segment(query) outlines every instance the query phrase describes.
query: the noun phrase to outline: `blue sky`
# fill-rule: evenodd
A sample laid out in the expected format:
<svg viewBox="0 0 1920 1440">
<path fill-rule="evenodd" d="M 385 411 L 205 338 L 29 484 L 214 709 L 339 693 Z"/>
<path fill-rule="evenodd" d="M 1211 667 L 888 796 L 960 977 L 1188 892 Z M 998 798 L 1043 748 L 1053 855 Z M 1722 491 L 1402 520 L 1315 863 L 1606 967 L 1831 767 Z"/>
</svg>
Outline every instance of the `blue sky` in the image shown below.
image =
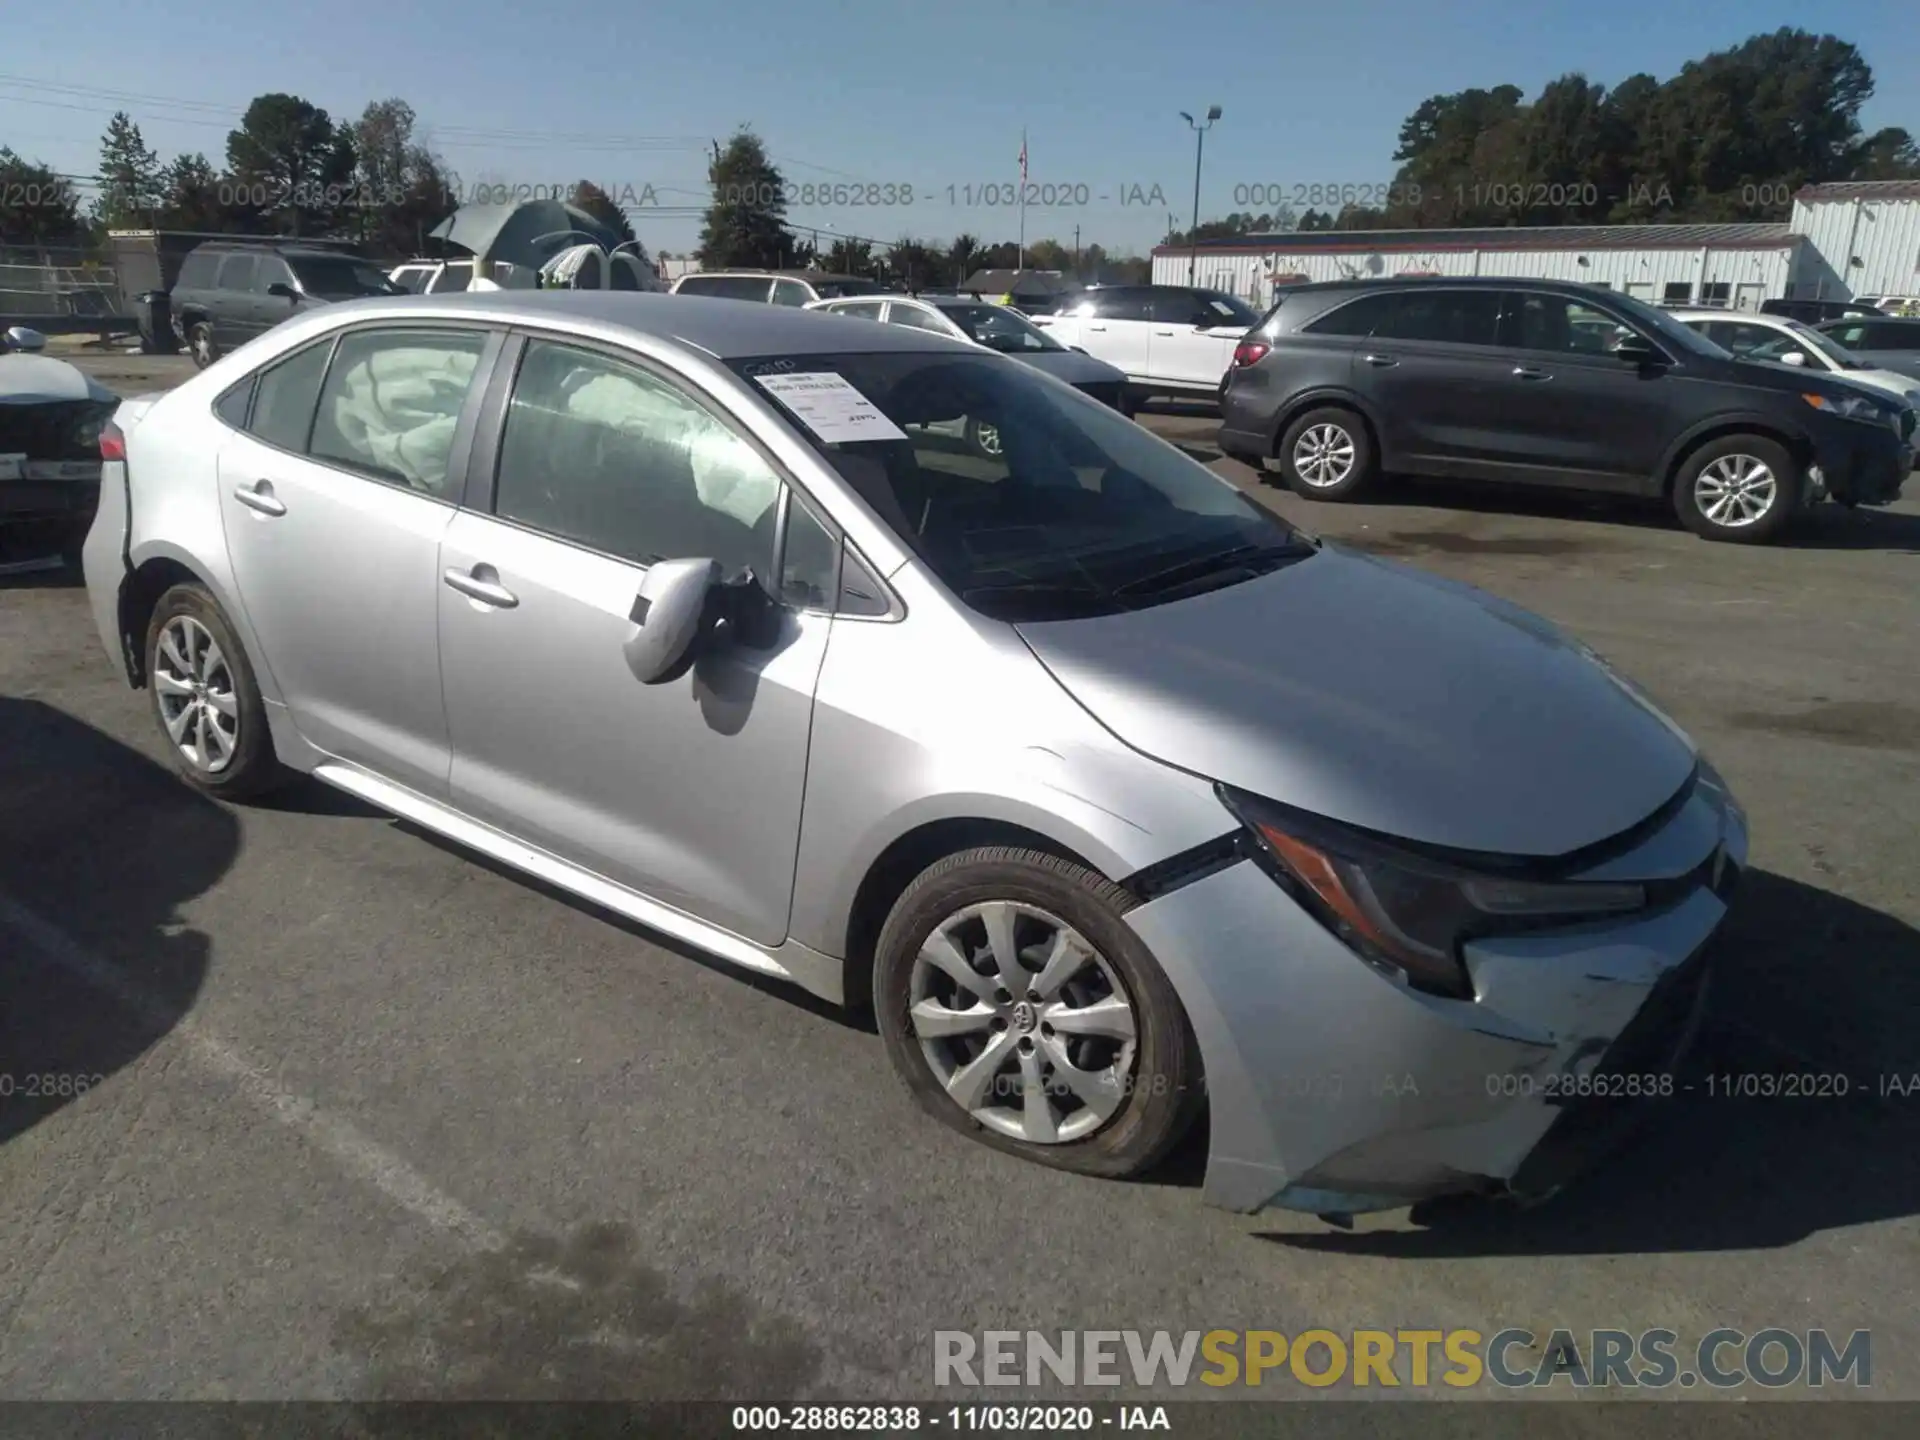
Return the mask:
<svg viewBox="0 0 1920 1440">
<path fill-rule="evenodd" d="M 198 149 L 220 164 L 226 133 L 253 95 L 277 89 L 303 95 L 340 118 L 391 95 L 415 107 L 427 138 L 465 182 L 565 183 L 582 177 L 661 207 L 702 203 L 707 144 L 750 123 L 796 185 L 860 181 L 914 190 L 912 205 L 794 207 L 791 222 L 876 237 L 1015 239 L 1018 211 L 981 200 L 978 188 L 1014 183 L 1024 126 L 1033 184 L 1054 186 L 1063 208 L 1027 211 L 1025 235 L 1142 251 L 1192 208 L 1194 138 L 1177 112 L 1224 108 L 1206 143 L 1201 214 L 1234 210 L 1238 186 L 1383 183 L 1402 119 L 1427 95 L 1511 81 L 1529 93 L 1569 70 L 1610 85 L 1639 70 L 1667 78 L 1689 59 L 1785 24 L 1832 32 L 1859 45 L 1881 81 L 1863 123 L 1920 127 L 1910 82 L 1916 32 L 1911 4 L 1885 0 L 1519 3 L 1352 0 L 1330 6 L 1230 0 L 974 0 L 946 5 L 900 0 L 736 0 L 727 4 L 575 0 L 569 5 L 479 0 L 337 0 L 317 8 L 208 0 L 156 10 L 145 0 L 14 1 L 0 51 L 0 144 L 74 174 L 96 169 L 99 135 L 114 108 L 127 108 L 162 157 Z M 632 218 L 652 249 L 679 251 L 694 243 L 698 222 L 642 207 Z"/>
</svg>

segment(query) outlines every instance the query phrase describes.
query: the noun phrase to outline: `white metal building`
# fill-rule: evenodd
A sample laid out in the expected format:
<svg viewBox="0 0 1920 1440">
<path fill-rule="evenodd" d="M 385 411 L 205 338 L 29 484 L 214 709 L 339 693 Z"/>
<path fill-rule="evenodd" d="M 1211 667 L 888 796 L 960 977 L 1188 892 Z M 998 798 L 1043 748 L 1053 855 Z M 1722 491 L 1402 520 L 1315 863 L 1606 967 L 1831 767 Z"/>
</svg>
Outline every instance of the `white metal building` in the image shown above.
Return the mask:
<svg viewBox="0 0 1920 1440">
<path fill-rule="evenodd" d="M 1276 288 L 1287 284 L 1398 275 L 1508 276 L 1575 281 L 1606 286 L 1652 302 L 1684 302 L 1754 310 L 1763 299 L 1817 292 L 1823 265 L 1807 237 L 1786 224 L 1684 224 L 1631 226 L 1527 227 L 1445 230 L 1287 232 L 1191 247 L 1157 247 L 1153 254 L 1154 283 L 1203 286 L 1230 292 L 1264 308 Z"/>
<path fill-rule="evenodd" d="M 1920 180 L 1823 184 L 1805 187 L 1795 195 L 1792 230 L 1806 236 L 1820 263 L 1814 289 L 1803 293 L 1819 298 L 1920 297 Z"/>
</svg>

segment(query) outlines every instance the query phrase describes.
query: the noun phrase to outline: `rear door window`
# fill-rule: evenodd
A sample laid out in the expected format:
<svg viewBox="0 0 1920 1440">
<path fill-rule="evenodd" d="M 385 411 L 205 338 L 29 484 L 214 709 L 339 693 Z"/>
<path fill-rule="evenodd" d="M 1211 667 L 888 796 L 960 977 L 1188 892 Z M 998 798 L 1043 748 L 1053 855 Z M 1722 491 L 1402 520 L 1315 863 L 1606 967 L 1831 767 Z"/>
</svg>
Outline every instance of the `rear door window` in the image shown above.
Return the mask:
<svg viewBox="0 0 1920 1440">
<path fill-rule="evenodd" d="M 218 272 L 220 257 L 216 254 L 204 253 L 194 253 L 187 256 L 182 265 L 175 288 L 190 289 L 204 289 L 212 287 Z"/>
<path fill-rule="evenodd" d="M 225 291 L 247 292 L 253 290 L 257 264 L 257 257 L 251 254 L 228 254 L 221 263 L 214 288 Z"/>
<path fill-rule="evenodd" d="M 1420 290 L 1396 294 L 1371 333 L 1376 338 L 1492 347 L 1498 343 L 1501 296 L 1497 290 Z"/>
<path fill-rule="evenodd" d="M 1868 344 L 1871 349 L 1908 352 L 1920 349 L 1920 325 L 1907 325 L 1880 323 L 1870 323 Z"/>
<path fill-rule="evenodd" d="M 1333 336 L 1362 338 L 1371 336 L 1393 307 L 1396 297 L 1386 293 L 1374 293 L 1360 296 L 1331 309 L 1302 327 L 1302 333 Z"/>
<path fill-rule="evenodd" d="M 321 392 L 308 453 L 315 459 L 430 495 L 443 496 L 449 492 L 448 463 L 455 431 L 487 337 L 480 330 L 357 330 L 341 338 Z"/>
</svg>

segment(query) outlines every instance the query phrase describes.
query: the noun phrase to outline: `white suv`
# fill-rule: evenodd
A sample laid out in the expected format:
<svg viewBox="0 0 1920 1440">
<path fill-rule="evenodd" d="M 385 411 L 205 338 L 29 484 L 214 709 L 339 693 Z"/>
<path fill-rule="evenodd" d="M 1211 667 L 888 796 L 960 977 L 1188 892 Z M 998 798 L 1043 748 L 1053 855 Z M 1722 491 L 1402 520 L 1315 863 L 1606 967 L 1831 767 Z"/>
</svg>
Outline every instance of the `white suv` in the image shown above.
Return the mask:
<svg viewBox="0 0 1920 1440">
<path fill-rule="evenodd" d="M 1097 287 L 1073 295 L 1054 313 L 1031 317 L 1065 346 L 1081 349 L 1126 373 L 1134 401 L 1158 396 L 1218 400 L 1237 345 L 1262 317 L 1245 302 L 1225 292 L 1176 286 L 1140 285 Z"/>
</svg>

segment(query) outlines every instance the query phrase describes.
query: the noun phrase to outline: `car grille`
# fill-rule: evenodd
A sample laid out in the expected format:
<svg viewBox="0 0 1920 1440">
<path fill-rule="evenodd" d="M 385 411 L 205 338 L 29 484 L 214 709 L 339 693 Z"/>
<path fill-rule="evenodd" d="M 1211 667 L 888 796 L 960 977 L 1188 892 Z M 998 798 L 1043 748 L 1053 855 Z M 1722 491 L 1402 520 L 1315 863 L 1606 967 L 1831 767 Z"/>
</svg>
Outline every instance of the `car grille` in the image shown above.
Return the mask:
<svg viewBox="0 0 1920 1440">
<path fill-rule="evenodd" d="M 99 461 L 99 432 L 118 404 L 89 401 L 67 401 L 41 404 L 17 405 L 0 404 L 0 454 L 23 454 L 31 461 Z"/>
<path fill-rule="evenodd" d="M 1122 387 L 1119 383 L 1101 382 L 1092 382 L 1076 386 L 1081 392 L 1102 403 L 1116 409 L 1122 408 Z"/>
</svg>

